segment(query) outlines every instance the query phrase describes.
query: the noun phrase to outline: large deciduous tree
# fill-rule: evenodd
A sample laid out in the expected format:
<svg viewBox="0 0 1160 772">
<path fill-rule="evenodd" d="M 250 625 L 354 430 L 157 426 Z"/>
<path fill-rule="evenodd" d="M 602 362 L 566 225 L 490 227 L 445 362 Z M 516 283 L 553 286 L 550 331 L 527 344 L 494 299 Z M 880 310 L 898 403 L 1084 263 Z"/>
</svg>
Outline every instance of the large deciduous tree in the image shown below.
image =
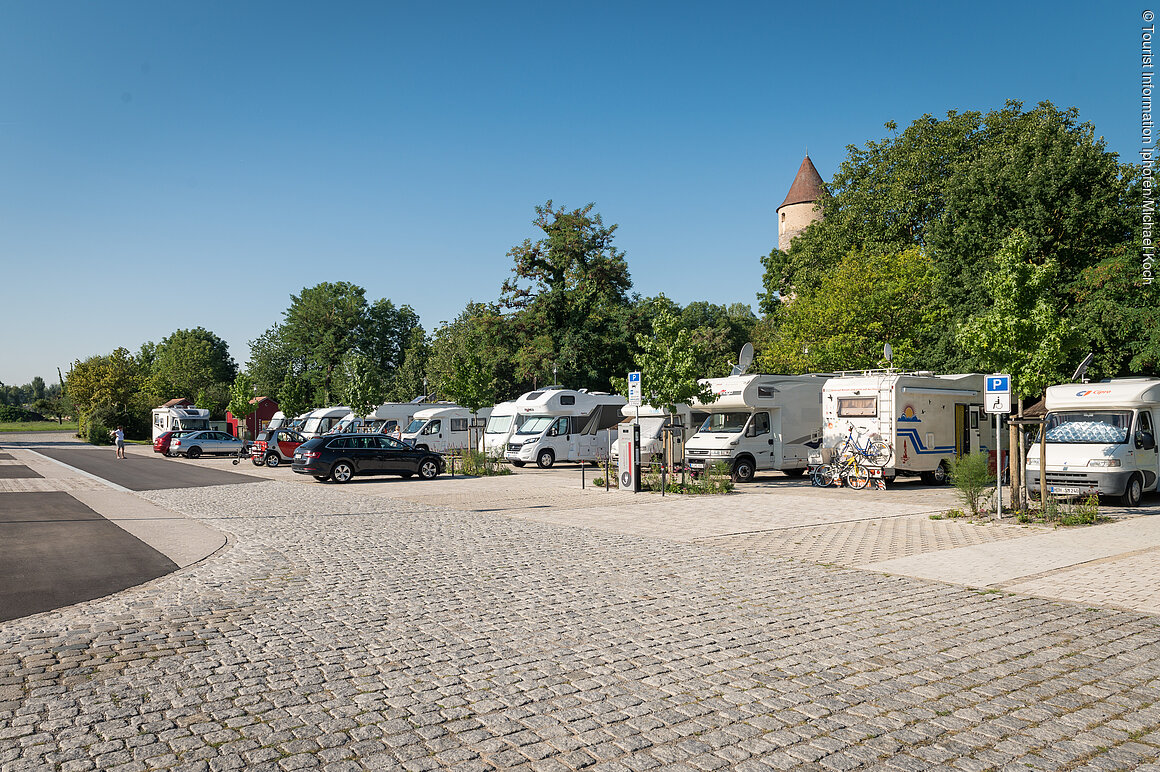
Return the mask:
<svg viewBox="0 0 1160 772">
<path fill-rule="evenodd" d="M 156 396 L 163 400 L 179 397 L 194 399 L 215 385 L 232 383 L 237 374 L 237 366 L 230 354 L 227 343 L 212 332 L 201 327 L 187 330 L 180 329 L 165 338 L 150 352 L 148 343 L 143 347 L 139 359 L 145 367 L 147 358 L 151 364 L 153 379 L 153 389 L 157 392 Z"/>
<path fill-rule="evenodd" d="M 927 255 L 915 247 L 892 255 L 851 251 L 812 286 L 779 309 L 772 322 L 755 333 L 758 363 L 763 372 L 806 373 L 881 367 L 884 345 L 889 343 L 894 351 L 894 364 L 904 368 L 920 366 L 927 351 L 944 330 L 948 316 L 945 307 L 932 296 L 936 274 Z"/>
<path fill-rule="evenodd" d="M 989 297 L 979 290 L 992 258 L 1015 229 L 1024 231 L 1030 252 L 1042 263 L 1053 260 L 1058 272 L 1051 291 L 1059 308 L 1071 308 L 1088 286 L 1081 280 L 1085 270 L 1123 252 L 1133 238 L 1134 214 L 1139 202 L 1138 169 L 1120 162 L 1088 123 L 1080 122 L 1076 109 L 1061 110 L 1046 101 L 1027 111 L 1015 100 L 992 112 L 949 112 L 944 120 L 925 115 L 900 133 L 889 123 L 890 137 L 850 148 L 820 205 L 824 218 L 800 234 L 785 253 L 775 251 L 766 257 L 762 311 L 776 312 L 777 298 L 810 293 L 851 250 L 887 254 L 918 247 L 930 258 L 935 271 L 934 297 L 943 303 L 958 323 L 981 311 Z M 977 369 L 981 364 L 955 344 L 955 324 L 948 324 L 940 339 L 925 352 L 921 366 L 933 369 Z"/>
<path fill-rule="evenodd" d="M 334 376 L 348 351 L 355 347 L 358 340 L 358 331 L 365 320 L 367 305 L 364 288 L 345 282 L 325 282 L 305 289 L 297 296 L 291 295 L 291 306 L 286 310 L 282 333 L 293 351 L 300 353 L 311 368 L 319 373 L 322 400 L 329 404 L 333 393 Z"/>
<path fill-rule="evenodd" d="M 555 208 L 551 200 L 536 209 L 535 226 L 544 234 L 538 241 L 526 240 L 508 252 L 514 263 L 513 276 L 503 283 L 500 305 L 513 313 L 510 320 L 517 342 L 514 358 L 517 377 L 526 384 L 537 382 L 542 385 L 555 369 L 558 380 L 578 388 L 606 388 L 611 375 L 621 372 L 629 358 L 628 320 L 631 282 L 625 255 L 612 244 L 616 226 L 604 226 L 600 214 L 593 214 L 594 203 L 578 209 Z"/>
</svg>

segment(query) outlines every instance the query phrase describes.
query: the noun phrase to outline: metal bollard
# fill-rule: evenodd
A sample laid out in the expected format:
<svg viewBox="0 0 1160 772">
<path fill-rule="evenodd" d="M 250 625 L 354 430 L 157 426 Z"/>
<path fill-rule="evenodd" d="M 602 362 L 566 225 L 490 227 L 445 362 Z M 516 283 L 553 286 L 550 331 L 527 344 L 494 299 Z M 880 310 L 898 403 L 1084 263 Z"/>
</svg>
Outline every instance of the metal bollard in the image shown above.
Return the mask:
<svg viewBox="0 0 1160 772">
<path fill-rule="evenodd" d="M 581 470 L 582 484 L 581 486 L 582 490 L 585 489 L 585 472 L 586 464 L 583 460 L 580 463 Z"/>
<path fill-rule="evenodd" d="M 450 477 L 454 479 L 455 473 L 455 466 L 456 456 L 451 454 Z"/>
</svg>

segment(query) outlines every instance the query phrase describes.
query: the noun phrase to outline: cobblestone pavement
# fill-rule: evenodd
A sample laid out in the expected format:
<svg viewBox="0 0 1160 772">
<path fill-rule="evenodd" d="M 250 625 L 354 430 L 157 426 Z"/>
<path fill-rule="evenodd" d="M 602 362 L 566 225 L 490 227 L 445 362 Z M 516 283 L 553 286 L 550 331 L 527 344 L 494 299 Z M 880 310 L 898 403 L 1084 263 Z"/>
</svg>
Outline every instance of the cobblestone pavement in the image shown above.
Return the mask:
<svg viewBox="0 0 1160 772">
<path fill-rule="evenodd" d="M 814 563 L 736 547 L 736 535 L 682 540 L 683 527 L 654 536 L 426 504 L 399 497 L 404 487 L 314 485 L 286 478 L 251 484 L 148 492 L 141 497 L 226 531 L 230 546 L 201 562 L 118 595 L 0 625 L 0 770 L 91 770 L 500 769 L 557 770 L 1152 769 L 1160 750 L 1160 623 L 1152 616 Z"/>
</svg>

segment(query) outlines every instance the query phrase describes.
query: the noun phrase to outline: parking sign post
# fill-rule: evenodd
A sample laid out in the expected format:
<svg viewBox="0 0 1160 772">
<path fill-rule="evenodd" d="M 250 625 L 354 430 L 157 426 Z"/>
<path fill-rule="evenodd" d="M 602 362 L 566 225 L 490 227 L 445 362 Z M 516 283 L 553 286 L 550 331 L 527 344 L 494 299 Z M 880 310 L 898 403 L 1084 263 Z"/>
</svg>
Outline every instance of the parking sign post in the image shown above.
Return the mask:
<svg viewBox="0 0 1160 772">
<path fill-rule="evenodd" d="M 986 377 L 984 401 L 984 411 L 995 415 L 996 472 L 997 476 L 996 499 L 996 519 L 1001 518 L 1002 512 L 1002 464 L 1001 441 L 1001 420 L 1003 414 L 1009 414 L 1011 410 L 1011 377 L 1007 374 L 993 374 Z"/>
</svg>

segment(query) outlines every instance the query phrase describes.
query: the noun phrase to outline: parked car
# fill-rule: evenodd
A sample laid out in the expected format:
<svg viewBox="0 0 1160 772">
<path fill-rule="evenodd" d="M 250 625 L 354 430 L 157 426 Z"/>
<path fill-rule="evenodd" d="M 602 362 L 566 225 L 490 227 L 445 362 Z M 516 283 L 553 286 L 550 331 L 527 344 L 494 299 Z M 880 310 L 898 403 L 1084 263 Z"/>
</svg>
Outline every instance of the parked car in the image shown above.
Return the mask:
<svg viewBox="0 0 1160 772">
<path fill-rule="evenodd" d="M 187 435 L 171 439 L 170 450 L 171 455 L 185 456 L 191 459 L 197 458 L 204 454 L 231 455 L 237 454 L 244 448 L 244 443 L 240 440 L 225 432 L 213 430 L 191 431 Z"/>
<path fill-rule="evenodd" d="M 306 440 L 301 434 L 293 430 L 280 428 L 260 433 L 252 445 L 250 455 L 252 463 L 256 466 L 265 465 L 272 468 L 278 466 L 283 462 L 291 462 L 295 452 Z"/>
<path fill-rule="evenodd" d="M 445 463 L 442 455 L 431 451 L 418 449 L 393 437 L 380 434 L 347 434 L 330 435 L 308 440 L 295 451 L 291 468 L 296 473 L 313 475 L 319 481 L 332 480 L 337 483 L 347 483 L 354 475 L 375 474 L 396 474 L 406 478 L 416 475 L 425 480 L 435 478 L 444 471 Z"/>
<path fill-rule="evenodd" d="M 190 433 L 186 431 L 174 430 L 170 430 L 159 435 L 153 444 L 154 451 L 167 456 L 171 454 L 170 446 L 173 439 Z"/>
</svg>

